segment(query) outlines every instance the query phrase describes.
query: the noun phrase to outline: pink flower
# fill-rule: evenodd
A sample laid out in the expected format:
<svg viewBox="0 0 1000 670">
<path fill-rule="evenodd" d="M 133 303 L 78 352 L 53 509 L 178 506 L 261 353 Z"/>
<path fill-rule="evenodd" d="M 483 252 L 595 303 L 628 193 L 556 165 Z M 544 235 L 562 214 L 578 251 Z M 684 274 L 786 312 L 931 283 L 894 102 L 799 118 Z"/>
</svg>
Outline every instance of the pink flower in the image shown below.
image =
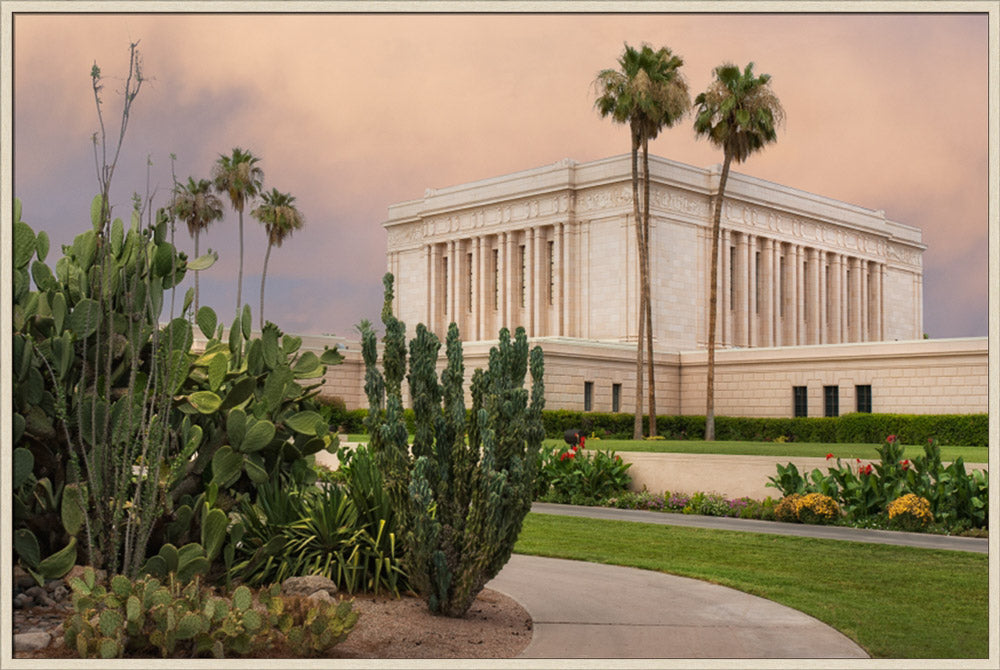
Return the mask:
<svg viewBox="0 0 1000 670">
<path fill-rule="evenodd" d="M 829 460 L 833 458 L 835 456 L 831 453 L 828 453 L 826 456 L 826 460 Z"/>
</svg>

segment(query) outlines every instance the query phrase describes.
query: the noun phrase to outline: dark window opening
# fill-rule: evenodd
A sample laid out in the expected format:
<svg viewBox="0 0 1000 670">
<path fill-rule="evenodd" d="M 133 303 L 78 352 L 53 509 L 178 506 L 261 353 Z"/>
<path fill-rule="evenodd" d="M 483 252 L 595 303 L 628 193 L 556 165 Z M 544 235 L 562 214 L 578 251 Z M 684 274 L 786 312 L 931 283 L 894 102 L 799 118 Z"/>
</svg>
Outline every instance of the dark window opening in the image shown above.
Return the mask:
<svg viewBox="0 0 1000 670">
<path fill-rule="evenodd" d="M 584 385 L 584 411 L 591 411 L 593 402 L 593 382 L 587 380 Z"/>
<path fill-rule="evenodd" d="M 612 384 L 612 412 L 620 412 L 620 408 L 621 390 L 622 386 L 620 383 Z"/>
<path fill-rule="evenodd" d="M 839 415 L 839 387 L 835 386 L 824 386 L 824 393 L 825 417 L 835 417 Z"/>
<path fill-rule="evenodd" d="M 871 385 L 856 385 L 857 410 L 856 411 L 860 413 L 872 413 L 872 389 Z"/>
<path fill-rule="evenodd" d="M 807 386 L 793 386 L 793 395 L 794 417 L 808 417 Z"/>
</svg>

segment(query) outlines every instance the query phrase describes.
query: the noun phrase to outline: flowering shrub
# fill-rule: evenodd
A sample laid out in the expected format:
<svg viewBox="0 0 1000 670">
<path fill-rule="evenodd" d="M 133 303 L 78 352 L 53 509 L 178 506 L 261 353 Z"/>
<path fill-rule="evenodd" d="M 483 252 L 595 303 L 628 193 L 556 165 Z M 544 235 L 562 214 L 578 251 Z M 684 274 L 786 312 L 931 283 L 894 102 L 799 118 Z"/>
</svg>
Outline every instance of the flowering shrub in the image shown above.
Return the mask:
<svg viewBox="0 0 1000 670">
<path fill-rule="evenodd" d="M 892 501 L 887 509 L 889 519 L 892 524 L 904 530 L 918 530 L 933 522 L 933 516 L 930 503 L 927 499 L 917 496 L 911 493 L 900 497 Z"/>
<path fill-rule="evenodd" d="M 790 493 L 782 498 L 774 510 L 776 520 L 786 522 L 798 522 L 798 502 L 803 496 L 797 493 Z"/>
<path fill-rule="evenodd" d="M 880 460 L 874 463 L 862 463 L 861 458 L 844 463 L 837 457 L 835 467 L 828 468 L 826 476 L 817 468 L 803 477 L 793 464 L 777 465 L 777 475 L 772 477 L 767 485 L 779 489 L 783 495 L 818 493 L 834 498 L 850 522 L 864 522 L 870 519 L 883 519 L 889 503 L 908 493 L 925 498 L 929 503 L 932 516 L 945 527 L 954 530 L 988 526 L 988 475 L 984 470 L 967 473 L 961 457 L 945 467 L 940 460 L 940 447 L 933 437 L 924 447 L 925 454 L 911 459 L 901 459 L 904 449 L 895 435 L 889 435 L 878 449 Z M 834 459 L 834 454 L 829 453 L 826 460 Z"/>
<path fill-rule="evenodd" d="M 831 497 L 818 493 L 810 493 L 795 500 L 796 516 L 800 522 L 810 524 L 821 524 L 830 523 L 838 519 L 840 515 L 840 509 L 837 503 Z"/>
<path fill-rule="evenodd" d="M 539 472 L 536 482 L 536 499 L 552 502 L 579 504 L 594 504 L 626 490 L 631 480 L 627 472 L 631 464 L 624 462 L 618 454 L 598 450 L 588 453 L 581 444 L 541 450 Z"/>
</svg>

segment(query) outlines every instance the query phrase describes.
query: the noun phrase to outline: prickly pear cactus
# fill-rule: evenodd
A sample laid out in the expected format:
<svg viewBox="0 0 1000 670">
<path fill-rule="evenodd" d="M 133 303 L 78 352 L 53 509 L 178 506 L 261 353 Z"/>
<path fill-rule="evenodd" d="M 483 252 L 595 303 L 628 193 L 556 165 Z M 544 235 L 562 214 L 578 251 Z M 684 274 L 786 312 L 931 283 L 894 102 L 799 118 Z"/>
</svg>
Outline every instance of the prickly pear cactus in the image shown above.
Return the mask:
<svg viewBox="0 0 1000 670">
<path fill-rule="evenodd" d="M 411 586 L 427 600 L 430 611 L 454 617 L 463 616 L 487 581 L 496 575 L 508 560 L 531 502 L 539 449 L 544 435 L 540 414 L 544 405 L 543 356 L 538 346 L 530 352 L 524 330 L 519 328 L 512 341 L 508 330 L 502 329 L 498 345 L 491 350 L 487 370 L 475 370 L 471 386 L 472 412 L 467 416 L 463 391 L 464 371 L 462 348 L 456 324 L 450 326 L 445 344 L 447 364 L 438 381 L 436 366 L 440 341 L 421 324 L 409 346 L 409 388 L 414 410 L 415 434 L 412 446 L 408 444 L 403 415 L 401 384 L 406 364 L 404 341 L 405 325 L 391 314 L 393 277 L 385 275 L 385 305 L 382 316 L 386 328 L 382 373 L 377 368 L 375 335 L 366 323 L 363 328 L 363 349 L 369 405 L 368 425 L 372 446 L 404 528 L 407 572 Z M 532 381 L 530 391 L 524 387 L 529 369 Z"/>
</svg>

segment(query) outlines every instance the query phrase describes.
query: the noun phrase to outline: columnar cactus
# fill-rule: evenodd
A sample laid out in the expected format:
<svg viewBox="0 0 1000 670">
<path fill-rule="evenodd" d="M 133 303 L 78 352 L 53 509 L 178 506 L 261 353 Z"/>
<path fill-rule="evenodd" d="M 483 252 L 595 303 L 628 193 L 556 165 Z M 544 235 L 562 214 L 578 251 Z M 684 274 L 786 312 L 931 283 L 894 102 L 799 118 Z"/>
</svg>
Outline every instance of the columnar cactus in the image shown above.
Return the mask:
<svg viewBox="0 0 1000 670">
<path fill-rule="evenodd" d="M 371 443 L 404 529 L 409 584 L 427 600 L 430 611 L 455 617 L 464 615 L 481 589 L 506 564 L 531 503 L 539 450 L 544 433 L 540 417 L 544 402 L 542 350 L 537 346 L 529 353 L 526 335 L 519 327 L 512 342 L 508 329 L 501 330 L 498 346 L 491 349 L 488 370 L 475 370 L 471 386 L 472 413 L 466 414 L 463 389 L 464 365 L 458 327 L 452 322 L 446 340 L 447 364 L 438 381 L 436 365 L 440 341 L 421 324 L 409 346 L 409 386 L 414 412 L 415 432 L 412 447 L 408 444 L 403 415 L 401 382 L 406 365 L 404 341 L 405 325 L 392 315 L 393 279 L 390 273 L 385 278 L 383 374 L 376 367 L 376 336 L 367 324 L 362 325 Z M 532 381 L 530 393 L 524 386 L 529 360 Z"/>
</svg>

